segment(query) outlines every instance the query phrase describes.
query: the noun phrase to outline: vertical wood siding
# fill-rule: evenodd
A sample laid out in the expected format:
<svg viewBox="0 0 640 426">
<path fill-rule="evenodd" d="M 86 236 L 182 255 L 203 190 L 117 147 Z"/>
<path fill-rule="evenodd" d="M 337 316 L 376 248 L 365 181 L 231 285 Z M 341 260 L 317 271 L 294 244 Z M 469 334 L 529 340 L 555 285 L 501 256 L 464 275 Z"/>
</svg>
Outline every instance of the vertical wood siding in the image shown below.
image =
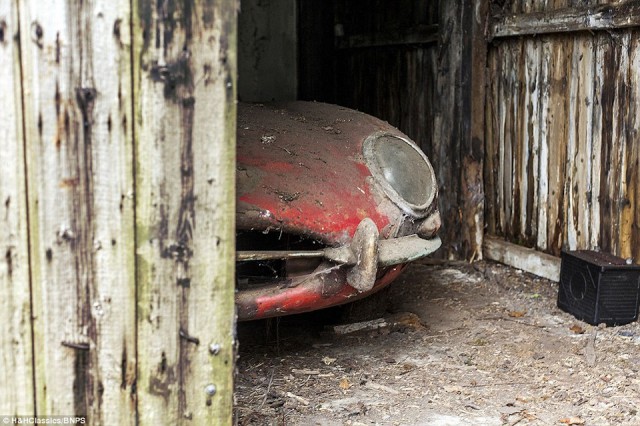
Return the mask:
<svg viewBox="0 0 640 426">
<path fill-rule="evenodd" d="M 23 143 L 22 103 L 18 38 L 19 30 L 17 2 L 0 1 L 0 93 L 4 94 L 0 110 L 0 192 L 2 213 L 0 217 L 0 300 L 0 412 L 6 415 L 34 412 L 34 397 L 32 363 L 31 316 L 28 257 L 28 238 Z"/>
<path fill-rule="evenodd" d="M 486 212 L 488 232 L 511 241 L 558 255 L 562 247 L 573 249 L 597 248 L 640 261 L 638 218 L 638 172 L 639 168 L 637 103 L 640 86 L 638 62 L 640 32 L 634 28 L 601 32 L 580 32 L 496 39 L 490 46 L 486 136 L 487 140 L 485 179 L 487 199 Z M 557 0 L 553 1 L 513 1 L 506 13 L 525 13 L 596 4 L 598 2 Z"/>
<path fill-rule="evenodd" d="M 190 2 L 143 0 L 23 0 L 0 2 L 0 92 L 4 94 L 0 115 L 0 195 L 2 209 L 0 279 L 0 415 L 87 416 L 87 425 L 158 424 L 231 424 L 234 353 L 234 195 L 237 2 L 230 0 L 206 0 Z"/>
<path fill-rule="evenodd" d="M 433 112 L 434 105 L 431 101 L 436 89 L 436 43 L 417 45 L 405 44 L 336 50 L 336 57 L 336 103 L 358 109 L 386 120 L 406 133 L 428 151 L 432 146 Z M 402 0 L 394 7 L 390 7 L 384 0 L 349 0 L 336 2 L 336 23 L 340 24 L 345 38 L 354 35 L 365 34 L 372 35 L 400 32 L 406 29 L 430 25 L 437 22 L 437 3 L 408 0 Z"/>
<path fill-rule="evenodd" d="M 191 2 L 139 0 L 135 8 L 134 76 L 135 94 L 136 164 L 138 284 L 138 340 L 138 358 L 139 420 L 142 425 L 173 424 L 191 424 L 193 418 L 204 424 L 223 424 L 230 419 L 232 386 L 234 301 L 233 297 L 234 255 L 234 218 L 236 60 L 234 47 L 236 42 L 235 17 L 235 1 L 204 0 Z"/>
</svg>

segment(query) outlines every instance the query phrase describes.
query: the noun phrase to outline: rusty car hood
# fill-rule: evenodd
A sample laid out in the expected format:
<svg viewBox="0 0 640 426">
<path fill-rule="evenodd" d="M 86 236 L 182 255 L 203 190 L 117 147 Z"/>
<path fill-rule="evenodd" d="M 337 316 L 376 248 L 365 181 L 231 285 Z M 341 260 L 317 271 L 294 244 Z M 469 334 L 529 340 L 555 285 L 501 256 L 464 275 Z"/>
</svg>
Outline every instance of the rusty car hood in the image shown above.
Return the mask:
<svg viewBox="0 0 640 426">
<path fill-rule="evenodd" d="M 329 244 L 340 244 L 352 237 L 359 223 L 367 216 L 374 221 L 384 238 L 388 238 L 395 224 L 401 220 L 402 213 L 376 188 L 362 153 L 364 140 L 376 131 L 407 137 L 386 122 L 360 112 L 330 104 L 311 102 L 292 102 L 279 104 L 239 104 L 237 132 L 237 229 L 242 230 L 276 231 L 306 235 Z"/>
</svg>

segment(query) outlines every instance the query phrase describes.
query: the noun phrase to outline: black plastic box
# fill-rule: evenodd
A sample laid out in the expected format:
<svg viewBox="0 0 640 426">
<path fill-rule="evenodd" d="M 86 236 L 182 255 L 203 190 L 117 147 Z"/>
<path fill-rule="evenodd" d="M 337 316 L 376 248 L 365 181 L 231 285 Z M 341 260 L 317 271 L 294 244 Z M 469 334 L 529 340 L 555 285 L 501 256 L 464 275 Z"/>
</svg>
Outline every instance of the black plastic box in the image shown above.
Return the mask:
<svg viewBox="0 0 640 426">
<path fill-rule="evenodd" d="M 607 253 L 583 250 L 585 251 L 562 251 L 560 282 L 557 304 L 559 308 L 590 324 L 595 325 L 605 322 L 608 326 L 626 324 L 637 320 L 638 316 L 640 293 L 640 265 L 627 264 L 625 260 Z"/>
</svg>

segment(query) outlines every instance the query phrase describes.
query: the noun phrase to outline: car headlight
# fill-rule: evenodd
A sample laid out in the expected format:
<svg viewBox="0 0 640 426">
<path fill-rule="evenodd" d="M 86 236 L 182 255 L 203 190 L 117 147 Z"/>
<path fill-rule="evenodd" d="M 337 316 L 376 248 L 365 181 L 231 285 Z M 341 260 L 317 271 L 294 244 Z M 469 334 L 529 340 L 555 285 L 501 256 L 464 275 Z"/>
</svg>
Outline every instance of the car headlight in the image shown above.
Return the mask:
<svg viewBox="0 0 640 426">
<path fill-rule="evenodd" d="M 387 133 L 377 133 L 368 137 L 364 143 L 363 152 L 366 163 L 373 176 L 389 198 L 405 212 L 415 217 L 423 217 L 429 213 L 429 209 L 437 194 L 437 188 L 435 174 L 432 166 L 426 156 L 417 145 L 409 140 Z"/>
</svg>

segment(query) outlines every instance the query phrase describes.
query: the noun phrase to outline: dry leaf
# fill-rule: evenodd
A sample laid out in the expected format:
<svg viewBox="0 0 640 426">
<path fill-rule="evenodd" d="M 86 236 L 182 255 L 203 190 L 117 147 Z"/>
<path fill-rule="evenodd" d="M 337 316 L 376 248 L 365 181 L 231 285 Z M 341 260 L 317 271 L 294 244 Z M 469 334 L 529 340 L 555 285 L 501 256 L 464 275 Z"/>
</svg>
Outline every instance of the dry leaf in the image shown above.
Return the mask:
<svg viewBox="0 0 640 426">
<path fill-rule="evenodd" d="M 339 383 L 340 388 L 344 390 L 348 390 L 352 385 L 347 378 L 342 378 Z"/>
<path fill-rule="evenodd" d="M 578 417 L 570 417 L 568 418 L 564 418 L 560 420 L 560 423 L 563 423 L 569 425 L 584 425 L 585 423 L 586 422 L 582 419 Z"/>
<path fill-rule="evenodd" d="M 581 334 L 585 333 L 585 329 L 578 325 L 579 324 L 575 324 L 570 327 L 570 330 L 576 334 Z"/>
<path fill-rule="evenodd" d="M 518 318 L 525 316 L 526 312 L 527 311 L 509 311 L 508 313 L 509 317 Z"/>
</svg>

